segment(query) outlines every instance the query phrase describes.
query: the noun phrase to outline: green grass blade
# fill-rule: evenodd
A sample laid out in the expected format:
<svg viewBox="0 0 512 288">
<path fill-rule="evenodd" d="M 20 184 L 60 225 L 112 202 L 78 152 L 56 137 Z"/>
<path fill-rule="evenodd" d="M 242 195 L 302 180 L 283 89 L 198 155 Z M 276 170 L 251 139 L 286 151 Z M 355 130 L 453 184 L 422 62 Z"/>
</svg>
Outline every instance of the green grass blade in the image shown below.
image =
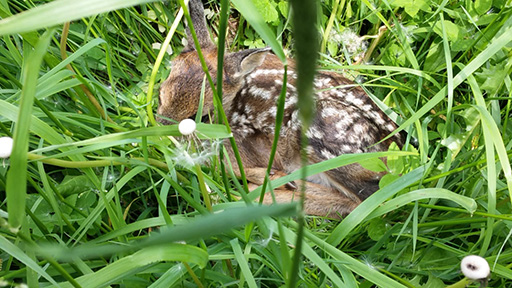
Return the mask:
<svg viewBox="0 0 512 288">
<path fill-rule="evenodd" d="M 406 193 L 386 202 L 381 205 L 376 209 L 369 214 L 366 219 L 367 220 L 383 215 L 398 208 L 418 200 L 436 198 L 450 200 L 456 203 L 466 209 L 471 214 L 475 212 L 477 208 L 477 205 L 474 199 L 461 195 L 455 193 L 445 189 L 437 188 L 426 188 Z"/>
<path fill-rule="evenodd" d="M 71 237 L 74 241 L 78 241 L 84 236 L 87 231 L 100 216 L 101 218 L 101 213 L 105 208 L 106 203 L 108 203 L 114 198 L 114 194 L 122 189 L 126 183 L 133 179 L 137 174 L 141 173 L 146 170 L 146 167 L 141 166 L 137 166 L 131 170 L 126 173 L 121 179 L 117 181 L 116 185 L 109 191 L 103 196 L 105 201 L 99 201 L 94 209 L 90 213 L 86 219 L 82 222 L 80 226 Z M 105 193 L 100 191 L 99 193 Z"/>
<path fill-rule="evenodd" d="M 156 125 L 156 122 L 153 111 L 153 92 L 158 70 L 161 64 L 166 53 L 167 48 L 169 45 L 183 16 L 183 9 L 180 8 L 176 17 L 172 24 L 166 37 L 162 44 L 161 48 L 155 61 L 148 84 L 147 101 L 146 100 L 147 107 L 146 111 L 147 113 L 149 122 L 154 126 Z"/>
<path fill-rule="evenodd" d="M 450 47 L 448 42 L 448 38 L 446 32 L 445 22 L 443 13 L 440 13 L 440 21 L 442 30 L 443 38 L 443 49 L 446 63 L 447 75 L 447 109 L 446 107 L 447 113 L 448 125 L 447 129 L 445 129 L 443 137 L 447 137 L 447 134 L 450 134 L 453 127 L 451 126 L 452 120 L 452 111 L 454 96 L 453 72 L 451 54 Z"/>
<path fill-rule="evenodd" d="M 56 150 L 63 150 L 63 148 L 84 146 L 85 147 L 92 146 L 81 150 L 77 149 L 71 150 L 66 149 L 66 151 L 60 154 L 52 155 L 53 158 L 60 157 L 92 151 L 105 148 L 128 143 L 140 141 L 140 137 L 159 136 L 173 136 L 177 137 L 182 135 L 181 134 L 178 129 L 178 125 L 169 125 L 163 126 L 142 128 L 126 132 L 114 133 L 89 139 L 81 141 L 49 146 L 31 151 L 34 153 L 39 153 L 48 152 Z M 231 135 L 227 133 L 225 126 L 216 124 L 207 124 L 199 123 L 197 126 L 198 135 L 200 139 L 219 139 L 231 137 Z"/>
<path fill-rule="evenodd" d="M 454 89 L 470 76 L 479 68 L 504 47 L 512 41 L 512 27 L 510 27 L 502 34 L 497 38 L 490 42 L 491 44 L 483 51 L 479 54 L 453 78 L 453 87 Z M 417 111 L 395 130 L 395 134 L 409 126 L 429 112 L 447 96 L 448 90 L 446 86 L 445 86 Z M 393 135 L 389 135 L 382 140 L 389 139 Z"/>
<path fill-rule="evenodd" d="M 45 74 L 46 75 L 41 76 L 40 81 L 41 83 L 47 80 L 52 77 L 63 69 L 69 64 L 78 59 L 95 47 L 100 45 L 106 43 L 105 39 L 97 38 L 93 39 L 86 44 L 82 46 L 77 50 L 66 58 L 66 59 L 62 61 Z M 72 73 L 71 71 L 67 71 L 67 73 Z"/>
<path fill-rule="evenodd" d="M 4 19 L 0 20 L 0 35 L 6 35 L 27 32 L 49 27 L 86 17 L 122 8 L 129 7 L 146 3 L 154 2 L 157 0 L 113 0 L 109 1 L 99 0 L 81 0 L 77 1 L 63 0 L 58 0 L 39 6 Z"/>
<path fill-rule="evenodd" d="M 305 230 L 305 238 L 315 244 L 318 248 L 332 256 L 337 261 L 353 272 L 362 276 L 367 280 L 371 281 L 382 287 L 405 287 L 405 286 L 375 270 L 362 262 L 341 251 L 334 246 L 316 236 L 308 230 Z M 340 286 L 336 287 L 346 287 L 342 283 L 338 276 L 335 272 L 331 279 Z M 305 252 L 304 256 L 313 259 L 312 255 L 307 255 L 311 252 L 317 254 L 312 248 L 308 246 L 309 247 L 304 249 Z M 293 235 L 294 233 L 288 228 L 284 228 L 287 234 L 287 238 L 291 238 L 294 239 Z M 291 223 L 295 228 L 298 224 Z M 326 271 L 323 272 L 329 275 Z"/>
<path fill-rule="evenodd" d="M 26 59 L 23 70 L 23 88 L 21 96 L 19 112 L 14 133 L 14 137 L 13 150 L 11 156 L 11 167 L 8 173 L 6 187 L 7 204 L 9 216 L 9 224 L 12 228 L 17 229 L 22 225 L 25 215 L 25 210 L 27 174 L 27 155 L 29 138 L 30 122 L 31 118 L 24 115 L 32 115 L 32 108 L 34 99 L 36 92 L 36 85 L 40 66 L 54 32 L 54 30 L 48 30 L 43 35 L 32 53 Z"/>
<path fill-rule="evenodd" d="M 281 204 L 283 205 L 261 206 L 252 206 L 233 208 L 214 214 L 207 214 L 187 223 L 184 225 L 176 225 L 165 229 L 161 229 L 161 233 L 155 233 L 148 237 L 142 240 L 123 245 L 115 245 L 111 244 L 97 245 L 84 244 L 84 245 L 72 248 L 65 248 L 59 245 L 41 245 L 42 249 L 36 252 L 45 255 L 52 255 L 54 258 L 64 260 L 72 260 L 73 257 L 90 258 L 118 253 L 175 242 L 180 241 L 190 242 L 220 234 L 229 230 L 260 219 L 264 217 L 288 217 L 296 214 L 296 204 Z M 84 223 L 82 227 L 89 228 Z"/>
<path fill-rule="evenodd" d="M 512 191 L 512 171 L 511 164 L 509 158 L 507 154 L 507 149 L 503 141 L 503 136 L 500 132 L 498 127 L 491 114 L 487 110 L 485 105 L 485 101 L 481 92 L 473 76 L 468 77 L 468 81 L 472 87 L 477 105 L 473 106 L 478 110 L 481 115 L 481 118 L 483 129 L 486 133 L 490 133 L 485 137 L 491 139 L 494 147 L 499 158 L 507 184 L 508 192 Z M 494 157 L 486 160 L 491 161 L 488 165 L 494 165 L 493 161 Z M 496 175 L 488 175 L 491 176 L 488 180 L 497 179 Z M 494 149 L 491 147 L 487 147 L 486 145 L 486 149 Z M 510 200 L 512 201 L 512 197 Z"/>
<path fill-rule="evenodd" d="M 233 250 L 235 258 L 237 262 L 240 266 L 241 274 L 243 275 L 242 279 L 247 282 L 247 286 L 251 288 L 255 288 L 258 287 L 255 280 L 253 275 L 249 266 L 249 264 L 242 250 L 239 242 L 237 238 L 230 240 L 230 243 Z M 243 280 L 240 284 L 240 287 L 244 287 L 243 284 Z"/>
<path fill-rule="evenodd" d="M 23 251 L 16 245 L 13 244 L 0 234 L 0 246 L 1 250 L 7 253 L 21 262 L 31 269 L 38 273 L 38 274 L 42 276 L 51 283 L 59 288 L 59 286 L 56 281 L 31 258 Z"/>
<path fill-rule="evenodd" d="M 365 220 L 368 215 L 388 199 L 403 189 L 417 181 L 420 180 L 426 168 L 422 166 L 402 176 L 388 185 L 380 189 L 364 201 L 346 217 L 343 220 L 333 231 L 329 237 L 328 237 L 326 242 L 334 246 L 336 246 L 358 225 Z"/>
<path fill-rule="evenodd" d="M 135 270 L 155 263 L 166 261 L 178 261 L 182 262 L 193 263 L 201 267 L 205 266 L 208 260 L 208 255 L 206 251 L 194 246 L 174 243 L 170 243 L 165 245 L 145 248 L 133 254 L 120 259 L 93 273 L 76 278 L 76 281 L 83 287 L 103 287 L 119 279 L 123 276 L 127 276 Z M 70 283 L 62 283 L 60 287 L 73 287 Z"/>
<path fill-rule="evenodd" d="M 292 181 L 300 179 L 303 175 L 304 170 L 306 170 L 305 178 L 307 177 L 353 163 L 362 162 L 381 157 L 394 156 L 406 156 L 417 155 L 417 153 L 404 151 L 388 151 L 384 152 L 378 152 L 355 154 L 346 154 L 318 163 L 313 164 L 303 168 L 299 169 L 288 175 L 281 177 L 270 182 L 272 187 L 278 187 Z M 262 187 L 260 186 L 252 191 L 249 195 L 250 199 L 253 200 L 260 195 Z"/>
<path fill-rule="evenodd" d="M 324 258 L 319 255 L 317 251 L 309 244 L 303 246 L 302 253 L 303 256 L 308 259 L 324 273 L 335 285 L 334 287 L 346 287 L 345 283 L 341 280 L 338 274 L 332 270 L 332 269 L 327 263 Z M 286 239 L 290 245 L 295 245 L 297 238 L 297 234 L 288 228 L 282 226 L 281 230 L 284 235 L 280 235 L 281 239 Z M 306 238 L 308 234 L 308 231 L 306 231 Z"/>
</svg>

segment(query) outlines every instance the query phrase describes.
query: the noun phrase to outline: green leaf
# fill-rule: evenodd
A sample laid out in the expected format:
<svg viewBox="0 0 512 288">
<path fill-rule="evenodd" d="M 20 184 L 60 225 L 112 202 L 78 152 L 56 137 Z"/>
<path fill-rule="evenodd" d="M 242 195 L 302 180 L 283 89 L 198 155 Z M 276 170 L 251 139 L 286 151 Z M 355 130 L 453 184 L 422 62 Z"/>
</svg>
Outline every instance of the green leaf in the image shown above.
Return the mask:
<svg viewBox="0 0 512 288">
<path fill-rule="evenodd" d="M 288 1 L 280 1 L 278 4 L 279 11 L 281 12 L 281 15 L 287 19 L 288 18 L 289 10 L 289 5 Z"/>
<path fill-rule="evenodd" d="M 83 175 L 74 176 L 70 175 L 66 175 L 63 180 L 57 188 L 60 194 L 64 197 L 68 197 L 69 195 L 78 194 L 95 188 L 93 183 L 91 183 L 87 176 Z"/>
<path fill-rule="evenodd" d="M 491 9 L 493 0 L 475 0 L 474 5 L 475 11 L 480 15 L 482 15 L 486 13 Z"/>
<path fill-rule="evenodd" d="M 140 53 L 136 60 L 135 65 L 136 69 L 143 74 L 147 73 L 149 70 L 150 64 L 147 56 L 146 53 Z"/>
<path fill-rule="evenodd" d="M 255 6 L 257 11 L 263 18 L 267 23 L 273 23 L 278 22 L 279 18 L 279 14 L 275 8 L 275 4 L 273 1 L 272 3 L 268 0 L 251 0 L 254 5 Z"/>
<path fill-rule="evenodd" d="M 506 63 L 504 61 L 503 63 L 499 63 L 492 65 L 488 67 L 482 67 L 482 71 L 475 73 L 476 78 L 480 81 L 477 81 L 481 84 L 480 89 L 485 91 L 492 95 L 496 93 L 498 89 L 502 87 L 505 77 L 510 75 L 505 67 Z"/>
<path fill-rule="evenodd" d="M 444 21 L 439 21 L 435 24 L 434 28 L 434 32 L 440 36 L 441 37 L 443 37 L 442 28 L 443 24 L 446 31 L 446 34 L 449 41 L 456 41 L 462 38 L 462 32 L 461 27 L 448 20 L 442 20 Z"/>
<path fill-rule="evenodd" d="M 262 16 L 258 12 L 252 1 L 234 0 L 232 2 L 249 23 L 260 36 L 272 49 L 272 50 L 279 58 L 285 64 L 287 61 L 285 54 L 281 45 L 277 40 L 275 34 L 266 23 Z"/>
<path fill-rule="evenodd" d="M 403 172 L 404 168 L 404 158 L 400 156 L 394 155 L 390 155 L 386 158 L 387 162 L 387 169 L 388 167 L 390 173 L 393 174 L 399 174 Z M 388 151 L 400 151 L 400 149 L 397 144 L 393 142 L 390 146 L 389 145 Z M 418 152 L 416 151 L 412 151 L 416 153 Z"/>
<path fill-rule="evenodd" d="M 380 179 L 379 184 L 379 188 L 383 188 L 385 187 L 400 177 L 399 175 L 395 174 L 387 173 L 389 174 L 386 174 Z"/>
<path fill-rule="evenodd" d="M 381 62 L 386 65 L 395 66 L 406 66 L 406 56 L 402 47 L 394 43 L 385 49 L 382 57 Z"/>
<path fill-rule="evenodd" d="M 437 288 L 446 287 L 446 284 L 437 276 L 435 276 L 431 274 L 429 274 L 428 281 L 421 287 L 426 288 Z"/>
<path fill-rule="evenodd" d="M 369 160 L 359 162 L 360 165 L 364 168 L 371 171 L 376 172 L 383 172 L 387 171 L 387 168 L 383 161 L 379 158 L 373 158 L 371 159 L 367 159 Z"/>
<path fill-rule="evenodd" d="M 386 225 L 385 221 L 381 218 L 375 218 L 370 221 L 369 222 L 368 231 L 368 235 L 371 239 L 375 241 L 379 241 L 386 232 Z"/>
<path fill-rule="evenodd" d="M 430 11 L 430 3 L 426 0 L 397 0 L 393 1 L 390 1 L 390 5 L 394 7 L 400 7 L 404 8 L 405 12 L 414 18 L 420 10 L 426 11 L 426 12 Z"/>
</svg>

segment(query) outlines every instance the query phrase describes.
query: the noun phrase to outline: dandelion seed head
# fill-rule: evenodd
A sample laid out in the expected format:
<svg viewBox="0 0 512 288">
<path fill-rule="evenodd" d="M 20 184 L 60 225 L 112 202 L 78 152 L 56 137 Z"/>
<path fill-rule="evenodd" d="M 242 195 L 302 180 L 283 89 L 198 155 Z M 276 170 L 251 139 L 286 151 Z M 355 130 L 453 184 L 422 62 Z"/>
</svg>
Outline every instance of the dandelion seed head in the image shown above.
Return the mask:
<svg viewBox="0 0 512 288">
<path fill-rule="evenodd" d="M 365 41 L 351 29 L 346 29 L 342 31 L 340 35 L 341 39 L 341 43 L 345 46 L 349 54 L 352 55 L 358 54 L 367 50 L 367 42 Z"/>
<path fill-rule="evenodd" d="M 330 32 L 329 39 L 333 42 L 339 44 L 343 41 L 342 40 L 341 33 L 338 31 L 334 29 L 333 28 Z"/>
<path fill-rule="evenodd" d="M 272 240 L 274 229 L 274 227 L 272 226 L 270 227 L 269 228 L 269 235 L 268 237 L 256 240 L 253 242 L 257 245 L 259 245 L 263 247 L 267 247 L 268 243 Z"/>
<path fill-rule="evenodd" d="M 376 270 L 376 268 L 370 256 L 366 255 L 363 254 L 361 257 L 362 262 L 370 268 L 374 270 Z"/>
<path fill-rule="evenodd" d="M 213 155 L 217 155 L 220 145 L 220 141 L 214 141 L 210 142 L 206 141 L 201 143 L 200 145 L 196 145 L 196 151 L 190 148 L 191 142 L 187 141 L 187 143 L 183 143 L 172 150 L 173 154 L 172 158 L 175 163 L 181 166 L 186 168 L 190 168 L 196 165 L 201 165 L 209 161 Z"/>
<path fill-rule="evenodd" d="M 183 119 L 179 124 L 178 128 L 181 134 L 186 136 L 192 134 L 196 129 L 196 124 L 194 120 L 190 119 Z"/>
<path fill-rule="evenodd" d="M 490 267 L 486 259 L 480 256 L 476 255 L 470 255 L 463 258 L 461 262 L 461 270 L 464 275 L 469 279 L 474 280 L 486 279 L 490 274 Z"/>
<path fill-rule="evenodd" d="M 106 181 L 107 183 L 111 183 L 115 181 L 117 179 L 118 175 L 118 173 L 109 173 L 106 177 Z"/>
<path fill-rule="evenodd" d="M 13 147 L 13 139 L 10 137 L 0 137 L 0 158 L 9 158 L 11 155 Z"/>
<path fill-rule="evenodd" d="M 400 22 L 400 27 L 408 43 L 414 42 L 415 38 L 413 31 L 417 29 L 417 25 L 412 25 L 406 26 L 401 23 Z"/>
</svg>

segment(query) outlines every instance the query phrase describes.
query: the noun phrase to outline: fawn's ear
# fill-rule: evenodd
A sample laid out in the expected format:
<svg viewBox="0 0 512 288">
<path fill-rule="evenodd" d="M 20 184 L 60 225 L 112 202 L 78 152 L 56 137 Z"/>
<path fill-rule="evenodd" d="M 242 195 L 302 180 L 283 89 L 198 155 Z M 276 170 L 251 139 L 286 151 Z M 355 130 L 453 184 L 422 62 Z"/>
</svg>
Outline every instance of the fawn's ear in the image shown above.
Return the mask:
<svg viewBox="0 0 512 288">
<path fill-rule="evenodd" d="M 264 48 L 262 49 L 250 49 L 237 52 L 226 55 L 225 60 L 225 65 L 224 67 L 227 74 L 231 77 L 236 79 L 237 78 L 242 77 L 250 73 L 255 69 L 262 64 L 270 50 L 270 48 Z"/>
<path fill-rule="evenodd" d="M 204 12 L 203 4 L 201 0 L 190 0 L 188 4 L 188 8 L 191 18 L 194 29 L 201 48 L 206 48 L 215 47 L 215 44 L 211 40 L 207 26 L 205 17 Z M 184 52 L 195 50 L 194 40 L 191 34 L 190 30 L 189 23 L 186 23 L 187 44 L 183 51 Z"/>
</svg>

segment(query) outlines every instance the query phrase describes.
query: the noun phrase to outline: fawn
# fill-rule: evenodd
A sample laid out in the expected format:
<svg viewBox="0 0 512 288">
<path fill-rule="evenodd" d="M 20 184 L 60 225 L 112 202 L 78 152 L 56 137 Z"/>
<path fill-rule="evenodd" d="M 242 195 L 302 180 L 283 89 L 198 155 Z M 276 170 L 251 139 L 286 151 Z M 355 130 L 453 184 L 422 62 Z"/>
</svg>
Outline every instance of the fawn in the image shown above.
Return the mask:
<svg viewBox="0 0 512 288">
<path fill-rule="evenodd" d="M 276 102 L 282 88 L 283 66 L 280 60 L 267 49 L 249 49 L 225 55 L 223 71 L 223 103 L 249 182 L 255 185 L 261 185 L 265 176 L 274 135 L 276 112 Z M 383 151 L 394 141 L 401 146 L 402 140 L 398 134 L 378 144 L 379 141 L 396 129 L 396 124 L 376 106 L 363 90 L 341 75 L 333 72 L 318 72 L 314 82 L 316 93 L 316 115 L 310 127 L 305 134 L 308 138 L 307 154 L 309 162 L 316 163 L 344 154 Z M 336 218 L 347 215 L 361 202 L 377 190 L 381 174 L 367 170 L 356 163 L 334 169 L 308 178 L 305 183 L 306 187 L 305 210 L 307 214 Z M 187 27 L 187 45 L 178 57 L 174 60 L 172 70 L 167 80 L 162 83 L 160 89 L 158 114 L 177 121 L 194 116 L 197 112 L 204 74 L 190 31 Z M 275 159 L 272 165 L 274 178 L 288 174 L 301 167 L 300 146 L 301 125 L 296 107 L 297 97 L 295 86 L 296 78 L 294 63 L 290 59 L 283 125 L 281 130 Z M 210 38 L 204 15 L 203 5 L 200 0 L 189 0 L 189 13 L 210 73 L 214 78 L 217 68 L 217 48 Z M 290 183 L 274 190 L 276 202 L 288 202 L 297 197 L 295 184 Z M 205 92 L 203 117 L 214 109 L 212 91 L 208 88 Z M 267 194 L 263 203 L 272 204 L 272 197 Z M 169 124 L 166 120 L 159 118 L 160 123 Z M 231 158 L 233 152 L 228 149 Z"/>
</svg>

